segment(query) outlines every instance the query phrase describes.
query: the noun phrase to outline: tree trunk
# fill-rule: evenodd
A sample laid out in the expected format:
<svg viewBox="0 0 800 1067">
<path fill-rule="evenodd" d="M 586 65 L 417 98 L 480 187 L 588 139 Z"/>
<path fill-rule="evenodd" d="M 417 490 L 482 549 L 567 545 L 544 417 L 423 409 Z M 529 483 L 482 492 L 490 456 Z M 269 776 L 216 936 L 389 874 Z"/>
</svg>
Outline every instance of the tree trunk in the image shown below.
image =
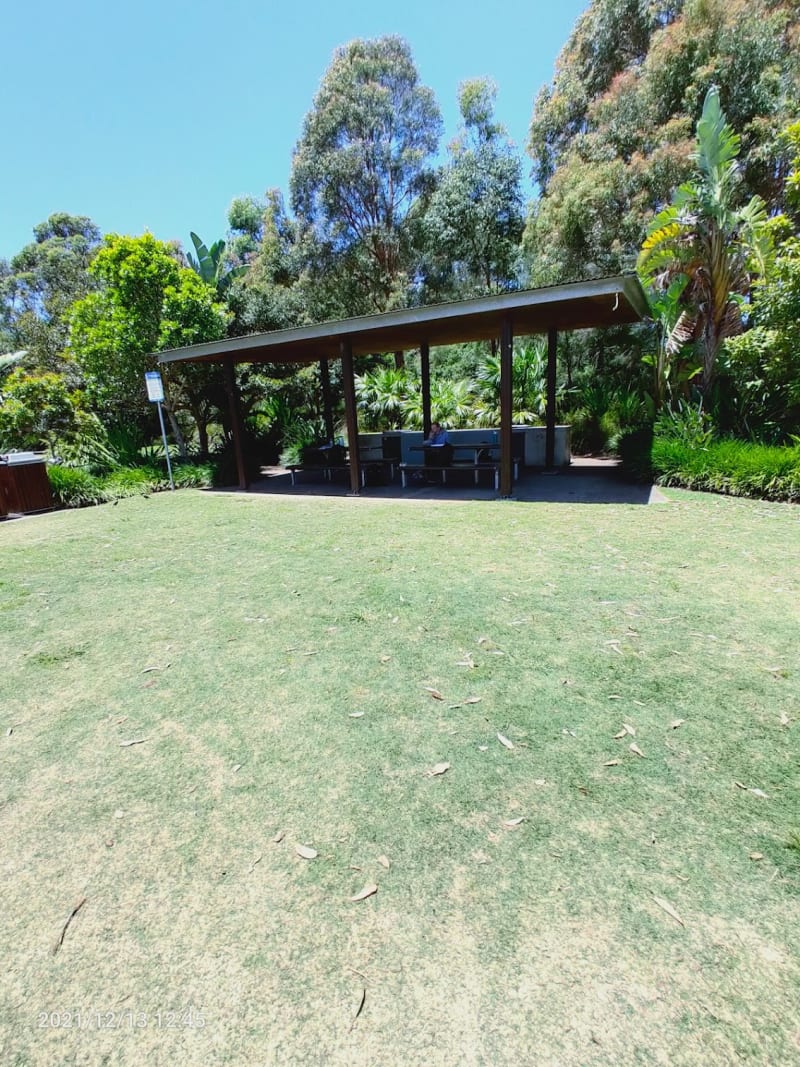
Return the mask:
<svg viewBox="0 0 800 1067">
<path fill-rule="evenodd" d="M 167 414 L 173 436 L 178 448 L 179 454 L 182 459 L 186 459 L 188 454 L 184 438 L 176 419 L 171 402 L 168 377 L 162 372 L 162 380 L 164 392 L 164 399 L 162 405 Z"/>
</svg>

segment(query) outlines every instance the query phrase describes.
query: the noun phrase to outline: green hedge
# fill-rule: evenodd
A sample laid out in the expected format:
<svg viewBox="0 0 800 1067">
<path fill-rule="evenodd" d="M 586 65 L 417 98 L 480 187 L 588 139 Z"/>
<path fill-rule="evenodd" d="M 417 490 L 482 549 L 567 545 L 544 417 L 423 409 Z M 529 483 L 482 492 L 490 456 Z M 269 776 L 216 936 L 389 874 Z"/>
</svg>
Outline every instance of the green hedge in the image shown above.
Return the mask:
<svg viewBox="0 0 800 1067">
<path fill-rule="evenodd" d="M 61 507 L 80 507 L 98 504 L 134 495 L 145 495 L 170 488 L 165 472 L 150 466 L 119 467 L 104 475 L 94 475 L 80 468 L 51 465 L 48 469 L 48 475 L 55 502 Z M 200 464 L 176 464 L 173 468 L 173 477 L 176 488 L 207 488 L 217 483 L 217 466 L 212 461 Z"/>
<path fill-rule="evenodd" d="M 656 436 L 652 443 L 649 459 L 657 484 L 778 501 L 800 501 L 800 446 L 777 447 L 730 439 L 711 442 L 700 448 L 676 439 Z"/>
</svg>

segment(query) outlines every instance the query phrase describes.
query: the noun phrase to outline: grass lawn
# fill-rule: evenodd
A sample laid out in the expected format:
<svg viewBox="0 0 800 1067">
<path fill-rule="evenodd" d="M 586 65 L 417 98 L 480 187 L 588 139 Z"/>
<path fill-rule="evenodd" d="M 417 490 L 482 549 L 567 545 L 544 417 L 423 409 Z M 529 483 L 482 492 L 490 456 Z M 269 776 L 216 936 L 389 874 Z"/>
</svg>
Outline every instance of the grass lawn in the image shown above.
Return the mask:
<svg viewBox="0 0 800 1067">
<path fill-rule="evenodd" d="M 526 1065 L 800 1063 L 800 610 L 800 511 L 795 507 L 669 491 L 670 503 L 652 507 L 263 497 L 186 491 L 0 525 L 0 834 L 0 1060 L 4 1065 L 123 1064 Z M 378 891 L 360 902 L 349 899 L 371 884 Z"/>
</svg>

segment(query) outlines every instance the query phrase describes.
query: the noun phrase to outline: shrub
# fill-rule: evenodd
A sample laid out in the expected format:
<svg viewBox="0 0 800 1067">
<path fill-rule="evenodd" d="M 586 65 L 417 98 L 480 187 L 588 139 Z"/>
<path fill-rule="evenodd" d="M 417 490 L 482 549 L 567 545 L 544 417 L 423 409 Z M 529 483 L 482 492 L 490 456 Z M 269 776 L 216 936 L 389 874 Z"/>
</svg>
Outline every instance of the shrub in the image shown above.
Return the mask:
<svg viewBox="0 0 800 1067">
<path fill-rule="evenodd" d="M 165 474 L 157 468 L 149 466 L 135 467 L 118 467 L 102 478 L 102 483 L 110 498 L 121 498 L 155 491 L 169 484 Z"/>
<path fill-rule="evenodd" d="M 677 438 L 656 436 L 653 442 L 651 454 L 652 467 L 659 484 L 772 500 L 800 501 L 800 446 L 788 447 L 770 446 L 735 440 L 721 440 L 698 447 Z"/>
<path fill-rule="evenodd" d="M 59 506 L 66 507 L 80 507 L 102 503 L 109 499 L 101 479 L 81 469 L 56 465 L 48 466 L 48 475 L 54 499 Z"/>
<path fill-rule="evenodd" d="M 218 483 L 218 464 L 212 461 L 178 464 L 173 466 L 173 480 L 176 488 L 209 488 Z"/>
</svg>

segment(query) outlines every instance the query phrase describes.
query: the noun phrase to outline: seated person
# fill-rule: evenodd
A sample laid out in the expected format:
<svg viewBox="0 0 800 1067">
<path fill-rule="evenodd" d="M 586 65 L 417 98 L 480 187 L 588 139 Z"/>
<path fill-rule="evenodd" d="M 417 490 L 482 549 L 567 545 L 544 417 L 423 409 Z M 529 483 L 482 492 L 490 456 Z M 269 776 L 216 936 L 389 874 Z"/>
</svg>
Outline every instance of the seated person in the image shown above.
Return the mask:
<svg viewBox="0 0 800 1067">
<path fill-rule="evenodd" d="M 450 443 L 447 431 L 443 429 L 440 423 L 436 422 L 432 422 L 429 437 L 422 442 L 425 447 L 441 447 Z"/>
<path fill-rule="evenodd" d="M 441 467 L 447 467 L 451 465 L 453 458 L 453 449 L 447 433 L 438 422 L 432 422 L 429 437 L 423 441 L 424 456 L 426 466 Z"/>
</svg>

